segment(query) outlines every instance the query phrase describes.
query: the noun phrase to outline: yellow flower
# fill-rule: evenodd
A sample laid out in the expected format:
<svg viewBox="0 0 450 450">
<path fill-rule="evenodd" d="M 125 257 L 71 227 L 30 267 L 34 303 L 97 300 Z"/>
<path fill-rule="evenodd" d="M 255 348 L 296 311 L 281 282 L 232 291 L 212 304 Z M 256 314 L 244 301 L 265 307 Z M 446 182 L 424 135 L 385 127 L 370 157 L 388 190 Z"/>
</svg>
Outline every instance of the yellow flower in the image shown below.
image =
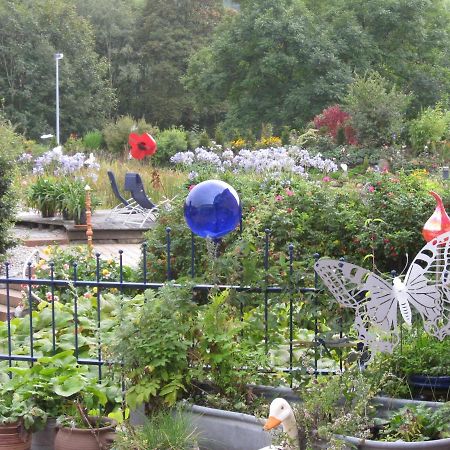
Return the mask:
<svg viewBox="0 0 450 450">
<path fill-rule="evenodd" d="M 231 145 L 232 149 L 240 150 L 246 146 L 246 143 L 244 139 L 240 138 L 239 138 L 234 141 L 231 142 Z"/>
</svg>

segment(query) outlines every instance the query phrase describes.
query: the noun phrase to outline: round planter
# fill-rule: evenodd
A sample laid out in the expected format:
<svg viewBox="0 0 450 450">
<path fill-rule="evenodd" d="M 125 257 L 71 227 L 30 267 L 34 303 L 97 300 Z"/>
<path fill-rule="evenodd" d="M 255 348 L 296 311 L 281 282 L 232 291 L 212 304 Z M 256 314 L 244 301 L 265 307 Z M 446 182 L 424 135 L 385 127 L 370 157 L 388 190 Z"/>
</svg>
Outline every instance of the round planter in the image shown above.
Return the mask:
<svg viewBox="0 0 450 450">
<path fill-rule="evenodd" d="M 32 435 L 32 441 L 31 450 L 54 450 L 54 444 L 56 433 L 56 419 L 52 418 L 48 419 L 44 429 L 40 431 L 34 432 Z"/>
<path fill-rule="evenodd" d="M 64 209 L 63 208 L 62 213 L 63 220 L 72 220 L 74 219 L 73 214 L 72 214 L 66 209 Z"/>
<path fill-rule="evenodd" d="M 193 422 L 199 434 L 199 444 L 200 450 L 257 450 L 263 447 L 271 445 L 271 435 L 263 430 L 263 423 L 253 416 L 246 414 L 226 411 L 194 405 L 190 409 Z"/>
<path fill-rule="evenodd" d="M 0 450 L 30 450 L 31 444 L 31 434 L 24 429 L 22 423 L 18 422 L 10 424 L 0 424 Z"/>
<path fill-rule="evenodd" d="M 56 435 L 54 447 L 55 450 L 103 450 L 108 449 L 111 447 L 115 437 L 115 429 L 116 423 L 113 419 L 102 418 L 101 421 L 105 426 L 99 428 L 89 429 L 69 428 L 56 426 L 58 430 Z"/>
<path fill-rule="evenodd" d="M 42 218 L 47 218 L 54 217 L 55 215 L 55 209 L 53 208 L 44 208 L 41 210 L 41 214 Z"/>
<path fill-rule="evenodd" d="M 75 225 L 86 225 L 87 219 L 86 209 L 82 209 L 79 215 L 75 215 L 74 217 Z"/>
<path fill-rule="evenodd" d="M 419 449 L 442 450 L 446 450 L 450 449 L 450 438 L 430 441 L 414 442 L 389 442 L 375 441 L 366 439 L 366 440 L 348 436 L 340 436 L 345 441 L 359 449 L 364 450 L 374 450 L 378 449 L 393 450 Z M 384 416 L 388 416 L 390 410 L 398 409 L 408 405 L 416 405 L 418 404 L 426 406 L 432 409 L 436 409 L 442 406 L 442 403 L 438 402 L 428 402 L 412 400 L 389 398 L 391 397 L 375 397 L 373 402 L 377 405 L 378 415 L 382 417 Z"/>
<path fill-rule="evenodd" d="M 428 449 L 433 450 L 446 450 L 450 449 L 450 438 L 430 441 L 414 442 L 383 442 L 379 441 L 365 440 L 347 436 L 342 436 L 343 440 L 361 450 L 374 450 L 378 449 L 391 450 L 421 449 L 426 450 Z"/>
</svg>

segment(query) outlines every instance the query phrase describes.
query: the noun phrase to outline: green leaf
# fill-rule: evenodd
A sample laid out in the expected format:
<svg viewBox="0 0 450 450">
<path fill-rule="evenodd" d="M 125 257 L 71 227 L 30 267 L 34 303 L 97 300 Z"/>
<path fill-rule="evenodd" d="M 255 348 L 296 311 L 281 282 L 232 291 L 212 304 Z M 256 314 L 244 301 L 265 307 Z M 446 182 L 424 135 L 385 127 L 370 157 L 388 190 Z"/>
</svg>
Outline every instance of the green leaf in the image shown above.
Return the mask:
<svg viewBox="0 0 450 450">
<path fill-rule="evenodd" d="M 86 383 L 84 379 L 80 377 L 73 376 L 63 380 L 61 384 L 59 379 L 54 386 L 54 392 L 59 395 L 63 397 L 69 397 L 81 391 L 84 387 Z"/>
</svg>

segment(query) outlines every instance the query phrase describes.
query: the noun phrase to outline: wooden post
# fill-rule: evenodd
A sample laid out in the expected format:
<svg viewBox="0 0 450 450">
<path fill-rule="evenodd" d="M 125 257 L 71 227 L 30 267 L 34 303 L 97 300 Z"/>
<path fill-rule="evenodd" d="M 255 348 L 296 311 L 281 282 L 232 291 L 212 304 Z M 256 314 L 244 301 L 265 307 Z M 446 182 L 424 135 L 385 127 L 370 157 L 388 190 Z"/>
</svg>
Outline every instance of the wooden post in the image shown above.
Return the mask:
<svg viewBox="0 0 450 450">
<path fill-rule="evenodd" d="M 87 228 L 86 232 L 88 249 L 89 256 L 92 256 L 93 244 L 93 233 L 91 215 L 92 217 L 91 206 L 91 197 L 90 193 L 91 189 L 89 185 L 85 185 L 86 197 L 86 222 Z"/>
</svg>

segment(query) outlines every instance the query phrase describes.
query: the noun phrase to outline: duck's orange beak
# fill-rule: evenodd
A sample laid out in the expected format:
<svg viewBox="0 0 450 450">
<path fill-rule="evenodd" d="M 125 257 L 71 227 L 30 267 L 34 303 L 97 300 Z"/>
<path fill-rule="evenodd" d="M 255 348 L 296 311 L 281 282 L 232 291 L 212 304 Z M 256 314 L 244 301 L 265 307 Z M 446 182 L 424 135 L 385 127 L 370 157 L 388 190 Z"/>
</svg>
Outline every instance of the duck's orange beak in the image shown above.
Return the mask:
<svg viewBox="0 0 450 450">
<path fill-rule="evenodd" d="M 270 430 L 276 427 L 281 424 L 282 421 L 273 416 L 269 416 L 269 417 L 266 423 L 263 428 L 266 431 Z"/>
</svg>

